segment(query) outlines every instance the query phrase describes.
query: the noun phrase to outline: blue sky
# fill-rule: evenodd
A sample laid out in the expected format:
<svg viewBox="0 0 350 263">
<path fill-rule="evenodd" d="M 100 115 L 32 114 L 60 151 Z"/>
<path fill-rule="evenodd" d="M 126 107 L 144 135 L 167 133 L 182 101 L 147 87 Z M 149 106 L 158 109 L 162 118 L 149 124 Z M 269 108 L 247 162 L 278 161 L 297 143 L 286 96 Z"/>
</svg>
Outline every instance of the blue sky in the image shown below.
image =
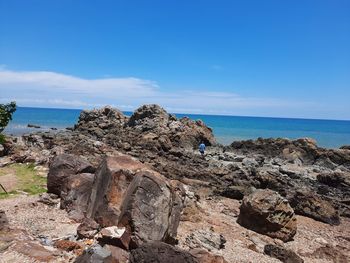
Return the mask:
<svg viewBox="0 0 350 263">
<path fill-rule="evenodd" d="M 74 108 L 89 108 L 109 104 L 125 110 L 131 110 L 144 103 L 159 103 L 171 112 L 287 117 L 342 119 L 350 119 L 350 1 L 344 0 L 265 1 L 257 0 L 234 1 L 176 0 L 103 1 L 63 0 L 56 1 L 38 0 L 19 1 L 15 0 L 0 0 L 0 103 L 14 99 L 22 106 Z"/>
</svg>

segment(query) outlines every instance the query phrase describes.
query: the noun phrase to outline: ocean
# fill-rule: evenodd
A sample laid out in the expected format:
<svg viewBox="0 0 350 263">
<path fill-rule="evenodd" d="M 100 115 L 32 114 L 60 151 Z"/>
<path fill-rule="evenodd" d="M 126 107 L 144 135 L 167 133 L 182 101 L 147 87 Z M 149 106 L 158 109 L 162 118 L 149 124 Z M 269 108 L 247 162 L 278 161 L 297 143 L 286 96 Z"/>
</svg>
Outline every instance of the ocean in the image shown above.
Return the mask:
<svg viewBox="0 0 350 263">
<path fill-rule="evenodd" d="M 252 117 L 230 116 L 205 115 L 189 114 L 174 114 L 178 117 L 182 117 L 187 116 L 194 120 L 200 119 L 213 129 L 214 134 L 220 143 L 227 145 L 237 140 L 255 139 L 259 137 L 268 138 L 275 138 L 279 137 L 293 139 L 304 137 L 310 137 L 316 140 L 319 146 L 329 148 L 337 148 L 343 145 L 350 145 L 350 121 L 302 119 L 282 118 Z M 63 129 L 67 127 L 72 127 L 77 121 L 81 110 L 71 109 L 58 109 L 40 108 L 18 107 L 17 111 L 13 114 L 13 119 L 5 130 L 7 134 L 19 135 L 40 129 L 27 128 L 27 124 L 33 124 L 41 126 L 41 130 L 49 130 L 52 128 Z M 130 117 L 131 112 L 123 112 Z"/>
</svg>

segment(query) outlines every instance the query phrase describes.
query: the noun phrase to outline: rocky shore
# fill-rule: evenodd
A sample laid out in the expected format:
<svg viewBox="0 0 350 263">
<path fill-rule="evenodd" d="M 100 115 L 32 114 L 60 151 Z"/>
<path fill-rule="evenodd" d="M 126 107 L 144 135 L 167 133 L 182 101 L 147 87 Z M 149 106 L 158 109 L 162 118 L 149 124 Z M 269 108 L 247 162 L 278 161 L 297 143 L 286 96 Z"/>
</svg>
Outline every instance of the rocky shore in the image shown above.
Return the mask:
<svg viewBox="0 0 350 263">
<path fill-rule="evenodd" d="M 50 132 L 37 132 L 19 137 L 8 138 L 0 153 L 0 166 L 7 166 L 13 163 L 33 163 L 39 167 L 47 167 L 47 192 L 39 197 L 6 199 L 0 200 L 1 218 L 0 252 L 2 256 L 1 262 L 11 262 L 15 259 L 25 262 L 176 262 L 315 262 L 350 262 L 350 151 L 347 146 L 340 149 L 326 149 L 318 147 L 312 139 L 306 138 L 295 140 L 281 139 L 262 139 L 234 142 L 227 147 L 217 143 L 210 128 L 201 121 L 194 121 L 187 118 L 178 119 L 157 105 L 144 105 L 135 111 L 131 117 L 127 117 L 119 110 L 108 107 L 82 112 L 76 125 L 72 130 Z M 56 224 L 48 226 L 49 231 L 37 223 L 34 231 L 26 219 L 20 220 L 15 217 L 23 215 L 46 226 L 45 219 L 52 217 Z M 202 140 L 208 146 L 204 158 L 198 153 L 197 147 Z M 30 210 L 38 211 L 36 215 L 27 215 Z M 18 202 L 17 207 L 11 207 L 11 201 Z"/>
</svg>

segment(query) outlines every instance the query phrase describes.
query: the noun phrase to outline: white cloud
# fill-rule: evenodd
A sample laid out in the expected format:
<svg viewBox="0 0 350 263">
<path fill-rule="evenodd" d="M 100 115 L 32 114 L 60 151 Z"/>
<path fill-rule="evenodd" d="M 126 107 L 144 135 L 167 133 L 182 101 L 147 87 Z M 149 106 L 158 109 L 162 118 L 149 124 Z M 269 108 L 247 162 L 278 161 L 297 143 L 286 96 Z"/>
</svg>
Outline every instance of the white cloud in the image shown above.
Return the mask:
<svg viewBox="0 0 350 263">
<path fill-rule="evenodd" d="M 0 69 L 0 102 L 4 102 L 14 100 L 21 106 L 53 107 L 74 108 L 85 108 L 100 107 L 104 105 L 109 105 L 117 107 L 123 110 L 132 110 L 143 104 L 155 103 L 161 105 L 171 112 L 186 113 L 229 114 L 234 114 L 249 115 L 262 109 L 274 111 L 279 108 L 297 107 L 297 103 L 292 103 L 278 99 L 267 98 L 242 97 L 237 94 L 232 92 L 210 91 L 204 91 L 179 90 L 175 92 L 169 92 L 161 89 L 156 82 L 133 77 L 123 78 L 114 78 L 86 79 L 64 74 L 46 71 L 13 71 L 5 69 Z"/>
</svg>

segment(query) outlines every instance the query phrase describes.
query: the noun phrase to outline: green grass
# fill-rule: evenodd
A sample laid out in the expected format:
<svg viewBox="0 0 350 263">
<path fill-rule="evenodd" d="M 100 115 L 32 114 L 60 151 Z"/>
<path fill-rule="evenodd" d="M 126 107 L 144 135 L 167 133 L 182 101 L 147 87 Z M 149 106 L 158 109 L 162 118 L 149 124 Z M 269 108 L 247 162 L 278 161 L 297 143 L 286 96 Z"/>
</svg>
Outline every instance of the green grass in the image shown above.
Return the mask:
<svg viewBox="0 0 350 263">
<path fill-rule="evenodd" d="M 41 193 L 46 192 L 46 184 L 47 180 L 45 177 L 39 176 L 37 172 L 34 168 L 35 168 L 35 164 L 13 164 L 5 167 L 0 168 L 0 176 L 8 174 L 12 174 L 17 178 L 13 179 L 17 181 L 17 183 L 14 189 L 8 194 L 4 193 L 2 189 L 0 189 L 0 199 L 15 195 L 20 191 L 26 192 L 30 195 L 33 195 Z"/>
<path fill-rule="evenodd" d="M 5 135 L 0 133 L 0 143 L 1 145 L 5 143 Z"/>
</svg>

